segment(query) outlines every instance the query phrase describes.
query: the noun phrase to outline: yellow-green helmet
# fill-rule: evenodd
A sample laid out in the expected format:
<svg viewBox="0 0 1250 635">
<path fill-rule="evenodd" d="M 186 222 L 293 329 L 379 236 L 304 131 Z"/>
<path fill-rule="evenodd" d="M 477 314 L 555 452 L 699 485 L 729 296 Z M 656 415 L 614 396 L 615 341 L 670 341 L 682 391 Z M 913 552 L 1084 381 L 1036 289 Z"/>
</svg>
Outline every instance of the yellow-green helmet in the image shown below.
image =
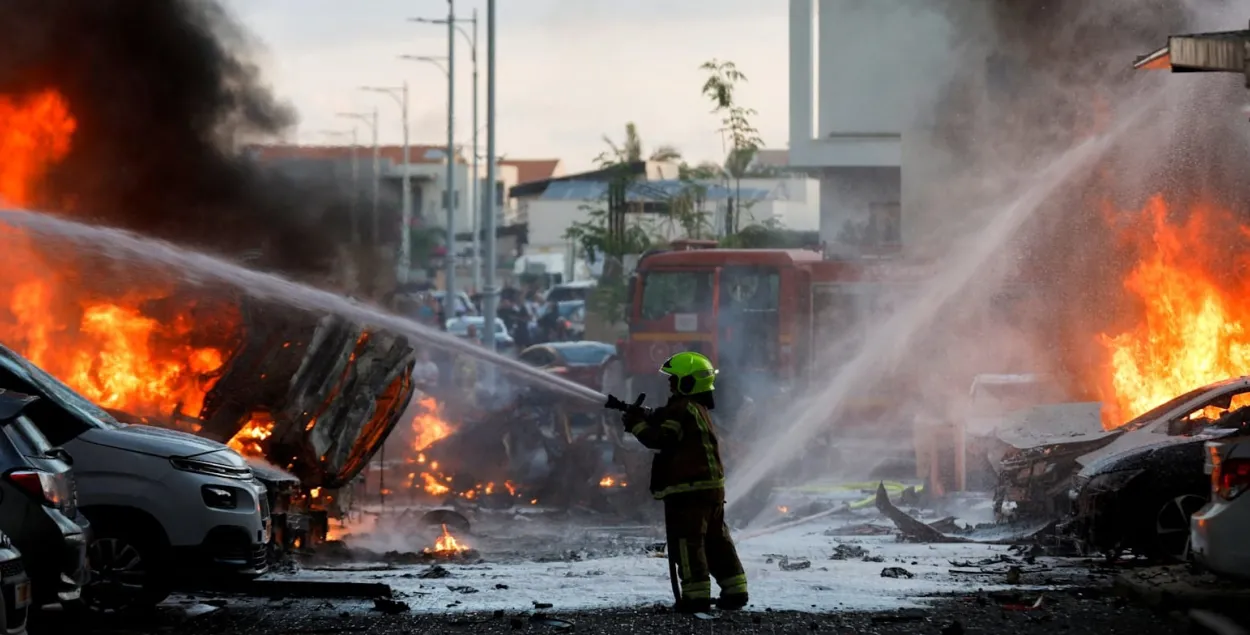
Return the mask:
<svg viewBox="0 0 1250 635">
<path fill-rule="evenodd" d="M 701 354 L 692 352 L 682 352 L 674 355 L 664 362 L 660 369 L 661 373 L 677 378 L 677 389 L 680 394 L 691 395 L 713 391 L 715 378 L 718 372 L 708 358 Z"/>
</svg>

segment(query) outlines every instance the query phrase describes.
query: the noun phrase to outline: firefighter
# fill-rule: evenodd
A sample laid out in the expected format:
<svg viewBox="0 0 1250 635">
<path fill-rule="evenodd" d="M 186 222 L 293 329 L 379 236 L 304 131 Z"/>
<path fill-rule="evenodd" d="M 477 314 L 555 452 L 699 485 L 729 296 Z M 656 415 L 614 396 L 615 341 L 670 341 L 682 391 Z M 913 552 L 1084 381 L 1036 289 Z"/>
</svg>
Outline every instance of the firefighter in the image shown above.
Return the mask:
<svg viewBox="0 0 1250 635">
<path fill-rule="evenodd" d="M 741 610 L 748 602 L 746 577 L 724 519 L 725 473 L 709 411 L 714 408 L 713 395 L 716 371 L 709 359 L 699 353 L 681 352 L 666 360 L 659 371 L 668 376 L 670 398 L 665 405 L 649 413 L 634 411 L 623 415 L 624 426 L 645 446 L 658 452 L 653 461 L 650 490 L 664 505 L 668 552 L 678 565 L 681 594 L 676 610 L 684 612 L 702 612 L 712 609 L 711 578 L 715 578 L 721 592 L 715 606 L 725 610 Z"/>
</svg>

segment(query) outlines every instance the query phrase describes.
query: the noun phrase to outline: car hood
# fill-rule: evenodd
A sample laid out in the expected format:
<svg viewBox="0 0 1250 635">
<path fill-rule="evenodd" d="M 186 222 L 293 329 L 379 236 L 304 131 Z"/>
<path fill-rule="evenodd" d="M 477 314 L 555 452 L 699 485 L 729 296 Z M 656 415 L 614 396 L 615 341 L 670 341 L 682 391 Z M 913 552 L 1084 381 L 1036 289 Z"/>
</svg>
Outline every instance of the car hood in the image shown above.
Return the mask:
<svg viewBox="0 0 1250 635">
<path fill-rule="evenodd" d="M 1137 469 L 1138 461 L 1147 466 L 1151 455 L 1156 451 L 1176 445 L 1192 443 L 1202 443 L 1234 434 L 1235 430 L 1223 429 L 1207 429 L 1193 435 L 1168 436 L 1143 429 L 1123 434 L 1112 443 L 1081 456 L 1076 460 L 1081 466 L 1080 476 L 1087 477 L 1112 469 Z"/>
<path fill-rule="evenodd" d="M 152 426 L 132 424 L 115 429 L 92 429 L 80 436 L 83 441 L 101 446 L 166 458 L 179 457 L 202 457 L 209 454 L 218 453 L 220 458 L 215 457 L 215 461 L 235 467 L 247 467 L 246 462 L 226 445 L 187 433 Z"/>
<path fill-rule="evenodd" d="M 1019 450 L 1033 450 L 1047 448 L 1088 446 L 1108 443 L 1121 433 L 1102 429 L 1100 404 L 1096 402 L 1080 402 L 1042 405 L 1008 413 L 998 427 L 997 436 L 1001 441 Z"/>
</svg>

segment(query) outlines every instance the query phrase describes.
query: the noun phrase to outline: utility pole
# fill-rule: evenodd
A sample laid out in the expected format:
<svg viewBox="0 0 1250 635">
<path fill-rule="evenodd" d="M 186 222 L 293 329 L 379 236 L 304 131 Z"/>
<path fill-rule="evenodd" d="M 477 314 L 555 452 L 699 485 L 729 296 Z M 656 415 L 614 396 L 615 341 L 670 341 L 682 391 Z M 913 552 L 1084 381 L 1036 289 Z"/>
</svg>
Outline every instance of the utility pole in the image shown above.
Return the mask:
<svg viewBox="0 0 1250 635">
<path fill-rule="evenodd" d="M 495 351 L 495 324 L 497 313 L 498 291 L 496 287 L 496 275 L 495 184 L 497 179 L 496 142 L 496 13 L 495 0 L 487 0 L 486 19 L 486 55 L 487 59 L 486 118 L 487 131 L 486 148 L 486 173 L 487 191 L 482 224 L 486 239 L 485 256 L 485 274 L 486 278 L 483 303 L 485 322 L 485 332 L 484 343 L 488 350 Z M 494 379 L 494 366 L 488 370 L 488 378 Z M 491 380 L 488 385 L 495 386 Z"/>
<path fill-rule="evenodd" d="M 399 284 L 408 283 L 411 270 L 411 245 L 412 201 L 410 163 L 409 110 L 409 88 L 406 81 L 399 87 L 361 87 L 365 91 L 386 94 L 396 100 L 402 110 L 402 193 L 399 252 L 396 265 L 396 279 Z"/>
<path fill-rule="evenodd" d="M 456 252 L 455 248 L 456 236 L 455 226 L 456 196 L 455 166 L 456 158 L 454 130 L 455 86 L 455 27 L 454 0 L 448 0 L 448 43 L 447 68 L 448 72 L 447 137 L 447 173 L 446 177 L 447 199 L 447 241 L 445 293 L 446 301 L 444 310 L 447 318 L 456 318 L 459 299 L 456 294 Z M 488 327 L 487 332 L 494 330 Z"/>
<path fill-rule="evenodd" d="M 376 108 L 370 113 L 349 112 L 345 113 L 338 113 L 339 117 L 354 119 L 361 121 L 370 126 L 372 134 L 373 154 L 373 184 L 372 207 L 372 242 L 376 246 L 380 232 L 379 216 L 380 200 L 380 184 L 381 180 L 380 165 L 380 151 L 378 135 L 378 113 Z"/>
</svg>

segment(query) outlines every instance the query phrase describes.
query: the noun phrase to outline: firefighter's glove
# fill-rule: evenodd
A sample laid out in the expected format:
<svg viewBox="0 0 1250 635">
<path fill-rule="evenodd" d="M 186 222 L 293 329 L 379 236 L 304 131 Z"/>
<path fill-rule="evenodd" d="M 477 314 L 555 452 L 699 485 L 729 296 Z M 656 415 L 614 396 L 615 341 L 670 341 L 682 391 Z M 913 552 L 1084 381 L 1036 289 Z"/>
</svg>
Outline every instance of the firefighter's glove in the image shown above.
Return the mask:
<svg viewBox="0 0 1250 635">
<path fill-rule="evenodd" d="M 623 426 L 627 432 L 647 419 L 644 412 L 635 410 L 622 414 L 622 420 Z"/>
</svg>

